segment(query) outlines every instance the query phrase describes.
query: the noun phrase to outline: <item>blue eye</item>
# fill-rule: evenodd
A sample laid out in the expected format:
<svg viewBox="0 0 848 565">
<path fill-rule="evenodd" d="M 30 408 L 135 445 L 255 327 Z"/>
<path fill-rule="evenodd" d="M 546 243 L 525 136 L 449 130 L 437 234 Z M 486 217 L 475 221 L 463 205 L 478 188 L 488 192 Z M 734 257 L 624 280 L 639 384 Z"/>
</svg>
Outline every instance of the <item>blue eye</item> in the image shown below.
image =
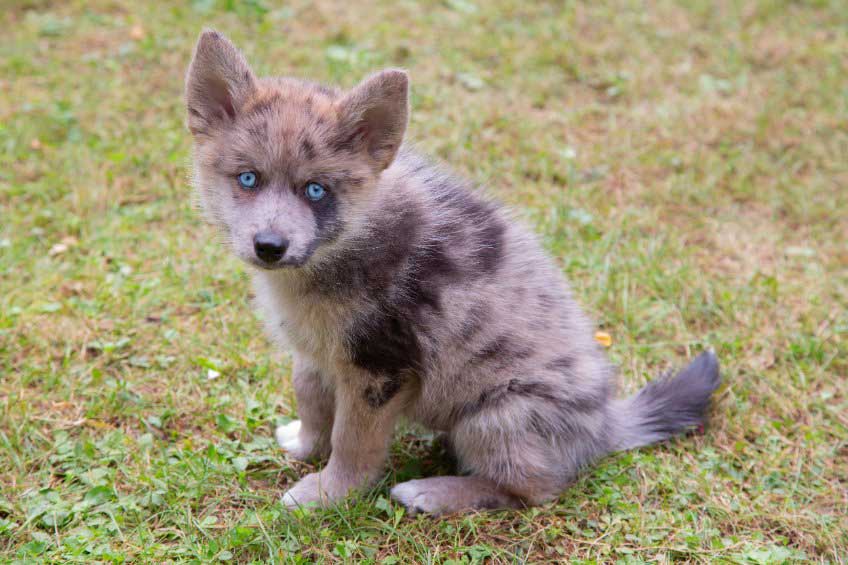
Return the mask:
<svg viewBox="0 0 848 565">
<path fill-rule="evenodd" d="M 310 182 L 306 187 L 306 194 L 309 199 L 313 201 L 317 201 L 323 198 L 326 192 L 325 188 L 321 185 L 314 182 Z"/>
<path fill-rule="evenodd" d="M 245 171 L 238 175 L 237 179 L 241 187 L 245 189 L 251 189 L 256 187 L 257 183 L 257 176 L 255 172 L 249 171 Z"/>
</svg>

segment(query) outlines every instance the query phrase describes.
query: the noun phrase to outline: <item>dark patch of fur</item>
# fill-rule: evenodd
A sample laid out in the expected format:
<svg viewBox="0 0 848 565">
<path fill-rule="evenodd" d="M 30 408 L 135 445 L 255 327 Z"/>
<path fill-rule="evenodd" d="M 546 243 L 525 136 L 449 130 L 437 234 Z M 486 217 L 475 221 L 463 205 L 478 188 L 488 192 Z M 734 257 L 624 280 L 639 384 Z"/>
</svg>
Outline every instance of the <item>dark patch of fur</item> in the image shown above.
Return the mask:
<svg viewBox="0 0 848 565">
<path fill-rule="evenodd" d="M 257 114 L 264 114 L 270 111 L 274 107 L 279 104 L 283 97 L 278 93 L 274 93 L 271 95 L 261 99 L 249 105 L 244 115 L 245 119 Z"/>
<path fill-rule="evenodd" d="M 328 144 L 330 151 L 337 153 L 345 153 L 357 151 L 361 146 L 364 133 L 362 127 L 343 128 L 338 131 L 329 139 Z"/>
<path fill-rule="evenodd" d="M 332 190 L 328 190 L 325 194 L 324 198 L 311 204 L 316 223 L 317 231 L 317 236 L 314 240 L 318 243 L 322 243 L 334 240 L 340 234 L 342 227 L 342 223 L 339 212 L 339 201 L 334 194 Z"/>
<path fill-rule="evenodd" d="M 418 368 L 421 364 L 422 356 L 421 346 L 417 335 L 408 320 L 398 314 L 373 314 L 369 316 L 364 316 L 354 324 L 349 341 L 352 362 L 370 373 L 385 378 L 392 378 L 407 370 Z"/>
<path fill-rule="evenodd" d="M 440 288 L 457 278 L 458 268 L 454 265 L 441 242 L 422 237 L 422 217 L 419 211 L 409 205 L 395 204 L 381 214 L 381 220 L 373 222 L 370 233 L 351 242 L 350 247 L 339 255 L 337 259 L 322 265 L 315 273 L 315 290 L 325 294 L 347 296 L 365 294 L 378 304 L 385 306 L 384 310 L 396 310 L 413 314 L 425 306 L 438 309 Z M 382 218 L 392 218 L 388 222 Z"/>
<path fill-rule="evenodd" d="M 557 303 L 556 299 L 552 295 L 542 292 L 538 294 L 539 305 L 542 309 L 547 310 L 553 309 Z"/>
<path fill-rule="evenodd" d="M 510 336 L 505 334 L 499 336 L 486 344 L 472 355 L 468 362 L 470 365 L 478 365 L 489 362 L 496 362 L 499 368 L 507 366 L 513 362 L 529 358 L 535 350 L 526 344 L 517 342 Z"/>
<path fill-rule="evenodd" d="M 478 244 L 477 258 L 481 269 L 486 274 L 492 273 L 496 270 L 502 259 L 503 255 L 505 225 L 498 218 L 491 216 L 487 220 L 477 234 Z"/>
<path fill-rule="evenodd" d="M 377 380 L 367 385 L 364 393 L 364 397 L 367 404 L 373 409 L 377 409 L 383 406 L 387 403 L 398 393 L 402 386 L 404 381 L 398 378 L 387 378 L 389 379 Z"/>
<path fill-rule="evenodd" d="M 563 398 L 553 388 L 550 384 L 541 382 L 527 381 L 521 381 L 517 379 L 512 379 L 507 383 L 506 392 L 518 396 L 525 396 L 538 398 L 550 402 L 558 402 Z"/>
<path fill-rule="evenodd" d="M 504 255 L 505 236 L 506 226 L 497 213 L 495 206 L 462 186 L 455 180 L 434 171 L 431 175 L 421 180 L 426 184 L 433 185 L 437 196 L 436 201 L 440 204 L 458 211 L 460 223 L 470 228 L 468 235 L 470 240 L 464 246 L 469 244 L 475 250 L 470 258 L 476 266 L 474 274 L 481 276 L 495 273 Z M 462 230 L 450 230 L 459 233 Z"/>
<path fill-rule="evenodd" d="M 545 364 L 544 368 L 555 372 L 562 373 L 567 372 L 573 369 L 575 362 L 574 357 L 567 355 L 563 355 L 553 359 Z"/>
<path fill-rule="evenodd" d="M 510 345 L 510 337 L 502 335 L 492 341 L 488 342 L 483 348 L 474 353 L 469 363 L 475 364 L 479 364 L 501 356 L 508 352 Z"/>
<path fill-rule="evenodd" d="M 268 124 L 266 120 L 261 120 L 256 123 L 252 123 L 247 126 L 247 132 L 251 137 L 261 139 L 259 140 L 264 140 L 268 138 Z"/>
<path fill-rule="evenodd" d="M 316 152 L 315 147 L 311 140 L 307 138 L 302 138 L 300 145 L 300 152 L 304 159 L 309 160 L 313 160 L 316 156 Z"/>
<path fill-rule="evenodd" d="M 409 321 L 401 314 L 395 313 L 363 317 L 354 324 L 350 334 L 348 346 L 353 363 L 371 374 L 374 381 L 367 386 L 365 393 L 365 401 L 372 407 L 376 409 L 387 403 L 401 388 L 412 374 L 417 373 L 421 365 L 423 354 L 418 336 Z"/>
<path fill-rule="evenodd" d="M 569 416 L 575 413 L 590 413 L 603 409 L 607 404 L 610 392 L 608 386 L 603 386 L 596 390 L 592 390 L 581 396 L 571 396 L 551 383 L 536 381 L 525 381 L 515 378 L 481 393 L 477 398 L 454 409 L 455 419 L 459 420 L 471 417 L 486 409 L 494 408 L 505 402 L 515 398 L 529 397 L 548 404 L 543 412 L 534 409 L 530 416 L 532 428 L 537 431 L 545 430 L 545 436 L 554 432 L 553 427 L 564 432 L 575 427 L 575 419 Z"/>
<path fill-rule="evenodd" d="M 349 352 L 353 362 L 381 380 L 390 379 L 398 384 L 381 388 L 389 392 L 379 398 L 386 403 L 420 367 L 424 357 L 422 339 L 427 335 L 425 318 L 441 312 L 441 293 L 444 286 L 459 278 L 460 272 L 440 240 L 421 240 L 422 216 L 413 206 L 397 204 L 397 213 L 386 216 L 395 219 L 389 222 L 375 222 L 370 236 L 352 244 L 353 250 L 345 252 L 343 257 L 322 267 L 317 276 L 316 287 L 320 292 L 334 294 L 366 294 L 378 309 L 352 324 L 348 337 Z"/>
<path fill-rule="evenodd" d="M 467 342 L 483 328 L 483 326 L 488 320 L 490 314 L 487 305 L 481 301 L 472 305 L 468 311 L 466 317 L 461 326 L 459 332 L 458 337 L 461 342 Z"/>
<path fill-rule="evenodd" d="M 414 304 L 427 306 L 436 311 L 441 310 L 440 295 L 442 283 L 455 279 L 458 274 L 458 268 L 447 254 L 442 242 L 435 240 L 415 251 L 409 259 L 409 265 L 405 274 L 405 284 L 408 294 L 408 299 Z"/>
</svg>

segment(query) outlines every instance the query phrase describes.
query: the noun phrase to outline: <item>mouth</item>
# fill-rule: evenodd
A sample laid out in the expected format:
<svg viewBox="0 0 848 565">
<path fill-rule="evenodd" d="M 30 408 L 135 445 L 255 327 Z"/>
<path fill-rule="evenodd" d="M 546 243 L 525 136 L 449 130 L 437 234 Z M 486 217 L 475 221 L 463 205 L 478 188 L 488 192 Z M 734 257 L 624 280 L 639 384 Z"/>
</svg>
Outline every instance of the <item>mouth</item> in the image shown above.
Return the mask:
<svg viewBox="0 0 848 565">
<path fill-rule="evenodd" d="M 266 262 L 254 257 L 252 257 L 246 261 L 251 265 L 262 270 L 271 271 L 285 269 L 292 269 L 300 267 L 306 263 L 307 257 L 283 258 L 274 262 Z"/>
</svg>

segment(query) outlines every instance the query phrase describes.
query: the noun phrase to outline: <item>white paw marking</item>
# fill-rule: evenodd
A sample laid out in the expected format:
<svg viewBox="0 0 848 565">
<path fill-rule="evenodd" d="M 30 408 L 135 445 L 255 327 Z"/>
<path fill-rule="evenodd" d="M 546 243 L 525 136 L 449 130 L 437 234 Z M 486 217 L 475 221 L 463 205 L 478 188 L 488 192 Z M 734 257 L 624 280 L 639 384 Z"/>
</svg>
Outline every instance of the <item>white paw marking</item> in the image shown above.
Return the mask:
<svg viewBox="0 0 848 565">
<path fill-rule="evenodd" d="M 285 492 L 281 500 L 282 504 L 287 508 L 295 508 L 300 506 L 296 499 L 292 496 L 290 492 Z"/>
<path fill-rule="evenodd" d="M 391 489 L 390 496 L 405 506 L 409 515 L 414 515 L 420 512 L 432 513 L 439 510 L 438 503 L 428 493 L 419 480 L 411 480 L 397 485 Z"/>
<path fill-rule="evenodd" d="M 281 447 L 286 451 L 293 454 L 297 453 L 299 456 L 302 449 L 302 445 L 301 441 L 297 438 L 294 438 L 280 442 L 279 442 Z"/>
<path fill-rule="evenodd" d="M 319 500 L 311 500 L 303 502 L 298 501 L 290 492 L 285 492 L 281 499 L 281 503 L 288 509 L 303 508 L 312 508 L 320 506 Z"/>
<path fill-rule="evenodd" d="M 288 451 L 296 451 L 300 449 L 301 445 L 299 434 L 301 427 L 301 420 L 295 420 L 290 423 L 276 427 L 275 436 L 278 443 L 282 448 Z"/>
<path fill-rule="evenodd" d="M 299 507 L 320 506 L 324 505 L 324 498 L 320 487 L 321 480 L 317 472 L 305 476 L 287 491 L 280 500 L 285 507 L 290 509 Z"/>
</svg>

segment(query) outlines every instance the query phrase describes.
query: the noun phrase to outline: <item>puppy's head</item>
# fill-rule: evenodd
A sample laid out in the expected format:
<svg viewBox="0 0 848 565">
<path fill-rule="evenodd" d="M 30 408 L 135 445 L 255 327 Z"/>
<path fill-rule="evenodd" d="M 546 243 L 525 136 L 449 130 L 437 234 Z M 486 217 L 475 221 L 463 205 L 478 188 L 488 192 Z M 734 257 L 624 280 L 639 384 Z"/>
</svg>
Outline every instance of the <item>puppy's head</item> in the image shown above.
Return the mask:
<svg viewBox="0 0 848 565">
<path fill-rule="evenodd" d="M 187 125 L 194 138 L 194 182 L 205 216 L 222 230 L 236 255 L 250 264 L 266 269 L 305 266 L 317 251 L 329 247 L 343 235 L 358 211 L 365 207 L 380 175 L 393 161 L 402 141 L 408 118 L 408 80 L 405 71 L 384 69 L 347 92 L 294 79 L 256 77 L 240 52 L 224 37 L 215 31 L 204 31 L 199 38 L 186 78 Z"/>
</svg>

